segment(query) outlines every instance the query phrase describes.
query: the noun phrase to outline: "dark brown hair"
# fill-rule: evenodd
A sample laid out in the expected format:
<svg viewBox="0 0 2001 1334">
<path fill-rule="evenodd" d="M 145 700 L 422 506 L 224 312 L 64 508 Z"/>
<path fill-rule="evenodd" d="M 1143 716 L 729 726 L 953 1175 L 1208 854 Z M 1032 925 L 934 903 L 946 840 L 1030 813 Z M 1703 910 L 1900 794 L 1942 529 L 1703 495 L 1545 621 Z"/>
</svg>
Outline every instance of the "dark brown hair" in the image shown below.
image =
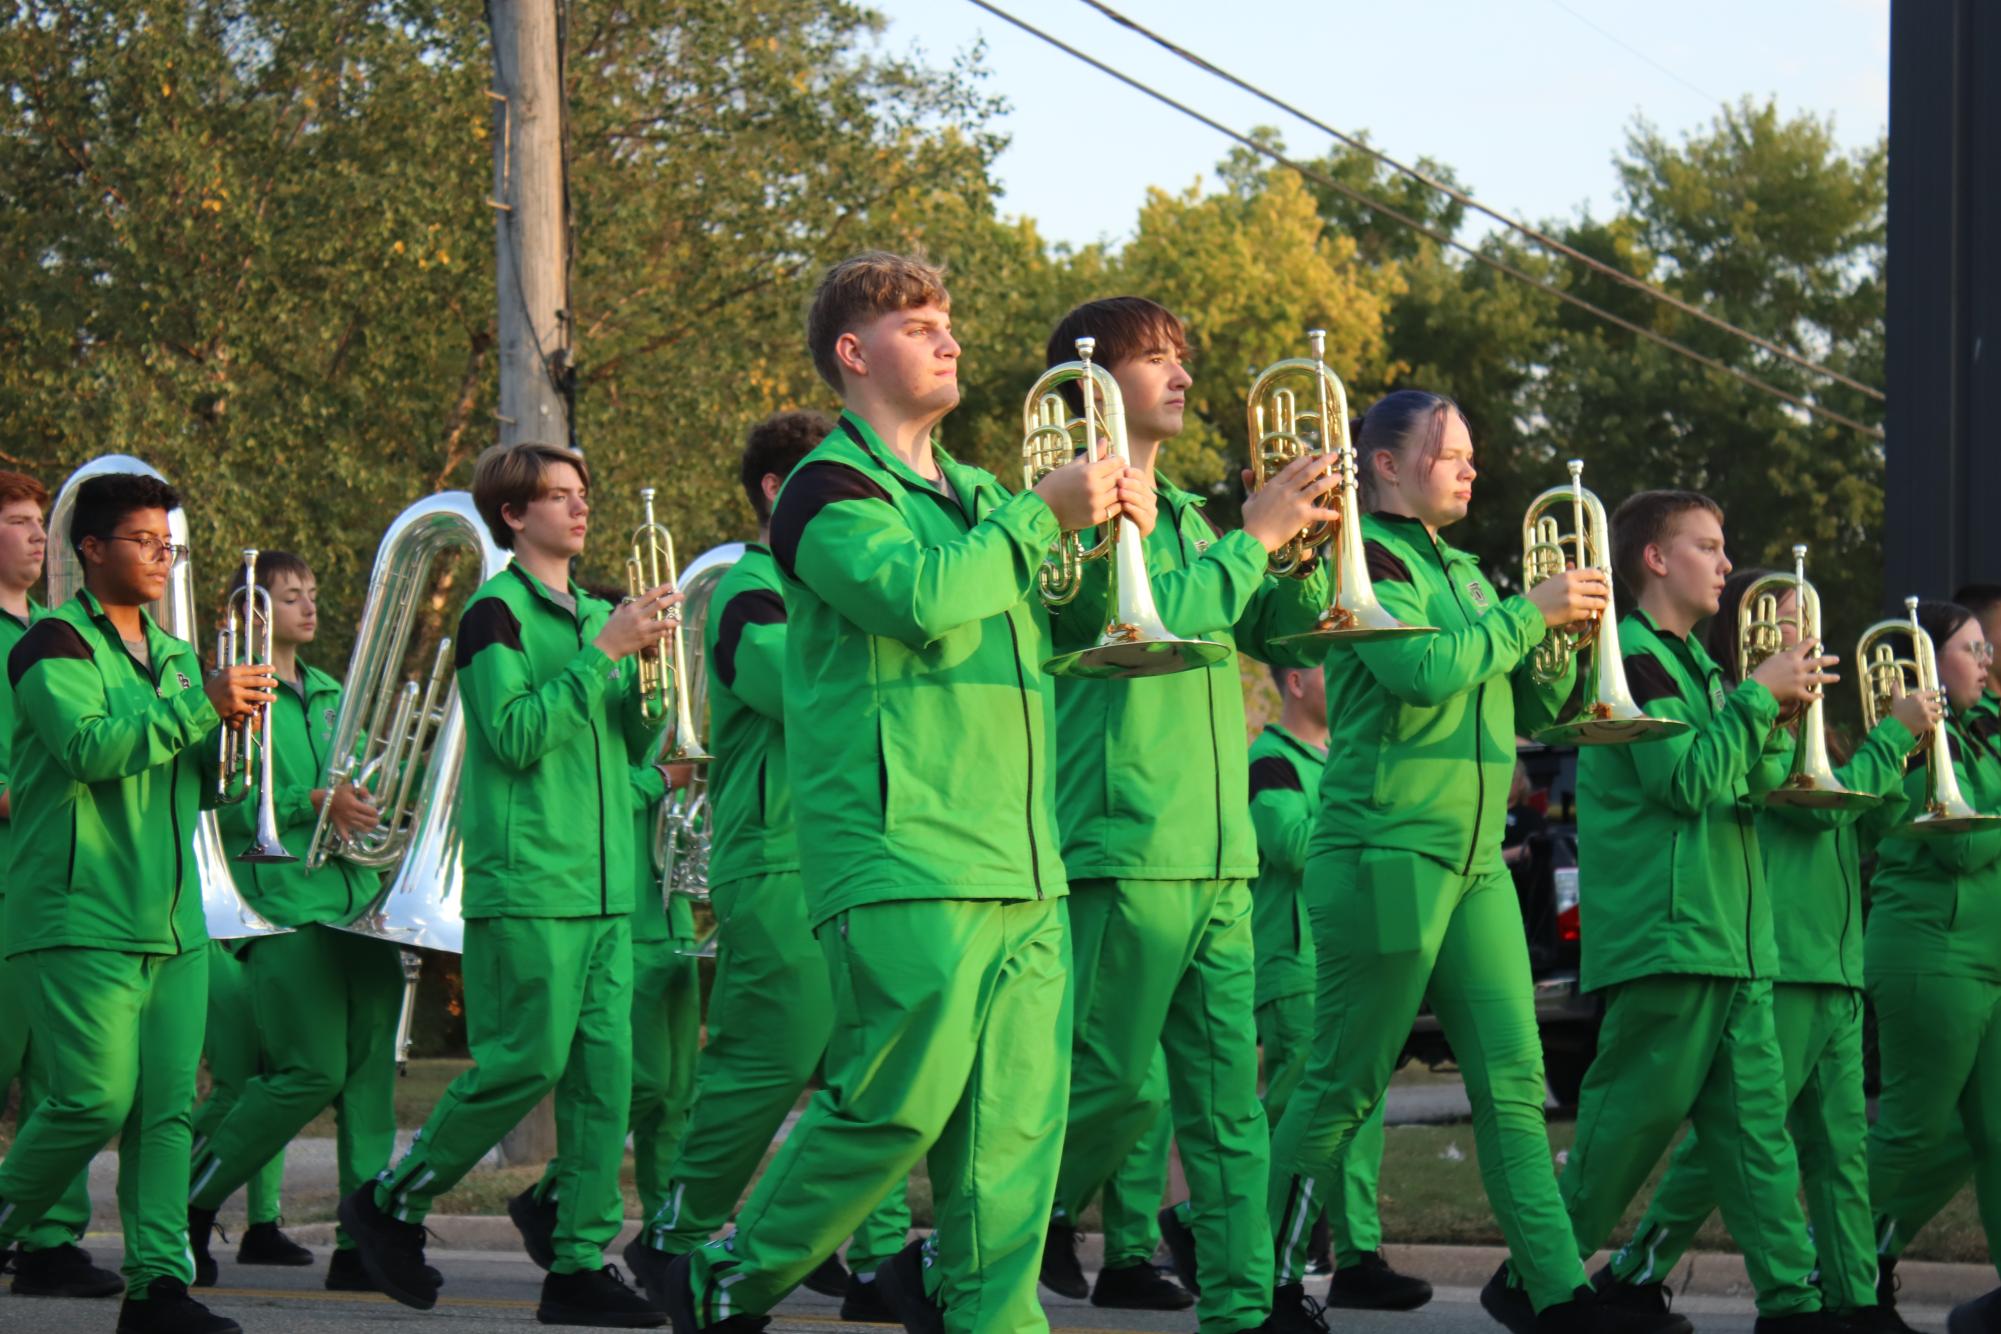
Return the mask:
<svg viewBox="0 0 2001 1334">
<path fill-rule="evenodd" d="M 755 425 L 748 434 L 740 462 L 740 480 L 747 499 L 761 526 L 770 520 L 770 507 L 763 490 L 762 479 L 771 473 L 785 479 L 801 460 L 835 430 L 835 423 L 820 411 L 798 410 L 778 413 Z"/>
<path fill-rule="evenodd" d="M 922 260 L 882 251 L 869 251 L 840 261 L 826 271 L 816 288 L 807 319 L 807 346 L 817 372 L 837 393 L 845 391 L 835 347 L 841 336 L 887 313 L 933 304 L 948 309 L 950 301 L 941 269 Z"/>
<path fill-rule="evenodd" d="M 279 550 L 260 550 L 256 564 L 259 587 L 269 588 L 280 577 L 290 575 L 302 584 L 312 577 L 312 570 L 303 558 L 291 552 Z M 244 569 L 239 560 L 230 580 L 227 592 L 232 595 L 244 586 Z"/>
<path fill-rule="evenodd" d="M 1610 519 L 1613 568 L 1629 599 L 1637 600 L 1644 585 L 1646 548 L 1667 541 L 1676 520 L 1685 513 L 1707 511 L 1721 524 L 1725 513 L 1712 498 L 1692 490 L 1650 490 L 1632 495 L 1619 506 Z"/>
<path fill-rule="evenodd" d="M 567 463 L 576 469 L 588 493 L 591 483 L 590 471 L 582 455 L 566 447 L 552 444 L 526 443 L 514 445 L 495 445 L 484 451 L 476 462 L 472 486 L 474 503 L 497 545 L 511 551 L 515 534 L 504 519 L 504 510 L 511 508 L 518 516 L 545 491 L 544 479 L 551 466 Z"/>
</svg>

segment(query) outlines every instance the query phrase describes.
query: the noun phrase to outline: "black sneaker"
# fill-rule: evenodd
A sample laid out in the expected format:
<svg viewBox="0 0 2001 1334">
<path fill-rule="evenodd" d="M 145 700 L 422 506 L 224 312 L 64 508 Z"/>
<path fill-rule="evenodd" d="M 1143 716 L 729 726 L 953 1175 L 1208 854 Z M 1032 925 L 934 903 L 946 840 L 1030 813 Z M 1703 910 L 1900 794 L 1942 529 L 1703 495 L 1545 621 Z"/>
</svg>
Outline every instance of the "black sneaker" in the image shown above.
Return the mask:
<svg viewBox="0 0 2001 1334">
<path fill-rule="evenodd" d="M 1638 1314 L 1671 1315 L 1672 1296 L 1665 1282 L 1634 1283 L 1617 1279 L 1608 1264 L 1591 1277 L 1598 1304 L 1604 1308 Z"/>
<path fill-rule="evenodd" d="M 1844 1327 L 1840 1319 L 1827 1310 L 1815 1310 L 1780 1316 L 1757 1316 L 1753 1328 L 1754 1334 L 1843 1334 Z"/>
<path fill-rule="evenodd" d="M 1947 1334 L 1998 1334 L 2001 1330 L 2001 1288 L 1997 1288 L 1974 1300 L 1958 1305 L 1951 1310 L 1947 1322 Z"/>
<path fill-rule="evenodd" d="M 369 1180 L 339 1201 L 338 1220 L 354 1243 L 362 1265 L 377 1289 L 404 1305 L 427 1311 L 436 1305 L 440 1281 L 425 1262 L 425 1240 L 428 1234 L 423 1225 L 401 1222 L 383 1211 L 375 1201 L 375 1184 Z"/>
<path fill-rule="evenodd" d="M 313 1264 L 315 1259 L 313 1253 L 284 1234 L 276 1221 L 249 1225 L 243 1234 L 236 1259 L 240 1264 L 301 1267 Z"/>
<path fill-rule="evenodd" d="M 1893 1256 L 1879 1256 L 1879 1270 L 1877 1282 L 1877 1302 L 1879 1308 L 1894 1308 L 1896 1304 L 1896 1295 L 1900 1282 L 1894 1277 L 1898 1259 Z"/>
<path fill-rule="evenodd" d="M 668 1317 L 624 1282 L 615 1265 L 599 1269 L 546 1274 L 537 1311 L 537 1321 L 543 1324 L 613 1328 L 657 1328 L 666 1325 Z"/>
<path fill-rule="evenodd" d="M 241 1334 L 241 1326 L 233 1320 L 216 1314 L 189 1296 L 186 1286 L 175 1278 L 156 1278 L 148 1286 L 146 1299 L 136 1300 L 128 1294 L 121 1306 L 117 1328 L 118 1334 Z"/>
<path fill-rule="evenodd" d="M 1692 1334 L 1692 1325 L 1683 1317 L 1664 1310 L 1641 1309 L 1603 1300 L 1600 1294 L 1590 1286 L 1576 1288 L 1570 1300 L 1547 1307 L 1536 1316 L 1536 1327 L 1540 1334 Z M 1526 1290 L 1515 1288 L 1523 1303 L 1527 1303 Z"/>
<path fill-rule="evenodd" d="M 1425 1280 L 1395 1271 L 1378 1251 L 1362 1252 L 1355 1263 L 1338 1268 L 1331 1279 L 1325 1304 L 1330 1308 L 1397 1311 L 1415 1310 L 1427 1304 L 1433 1297 L 1433 1286 Z"/>
<path fill-rule="evenodd" d="M 1328 1327 L 1321 1305 L 1305 1294 L 1303 1284 L 1291 1284 L 1274 1289 L 1271 1314 L 1258 1329 L 1272 1334 L 1326 1334 Z"/>
<path fill-rule="evenodd" d="M 125 1291 L 124 1279 L 115 1272 L 95 1266 L 87 1252 L 73 1244 L 64 1244 L 37 1251 L 19 1250 L 14 1260 L 11 1290 L 15 1295 L 81 1298 L 99 1298 L 119 1295 Z"/>
<path fill-rule="evenodd" d="M 624 1249 L 622 1254 L 627 1269 L 639 1283 L 655 1306 L 667 1311 L 672 1315 L 673 1309 L 666 1299 L 667 1285 L 670 1268 L 678 1255 L 650 1246 L 645 1240 L 646 1232 L 643 1228 Z"/>
<path fill-rule="evenodd" d="M 1915 1334 L 1914 1330 L 1901 1317 L 1893 1306 L 1872 1306 L 1851 1308 L 1835 1312 L 1836 1317 L 1851 1334 Z"/>
<path fill-rule="evenodd" d="M 1082 1299 L 1091 1295 L 1091 1287 L 1082 1270 L 1077 1251 L 1082 1235 L 1074 1226 L 1066 1222 L 1052 1219 L 1048 1227 L 1041 1259 L 1039 1277 L 1041 1284 L 1059 1295 L 1074 1299 Z"/>
<path fill-rule="evenodd" d="M 1200 1297 L 1199 1270 L 1194 1234 L 1180 1218 L 1175 1206 L 1160 1210 L 1157 1219 L 1162 1239 L 1172 1257 L 1176 1276 L 1185 1290 Z"/>
<path fill-rule="evenodd" d="M 841 1321 L 898 1325 L 899 1319 L 884 1297 L 877 1283 L 872 1279 L 864 1279 L 850 1273 L 839 1313 Z"/>
<path fill-rule="evenodd" d="M 877 1269 L 876 1280 L 882 1298 L 909 1334 L 944 1334 L 944 1311 L 926 1292 L 924 1280 L 923 1239 L 910 1242 L 892 1258 Z"/>
<path fill-rule="evenodd" d="M 820 1295 L 831 1297 L 845 1297 L 849 1290 L 850 1274 L 838 1254 L 832 1254 L 820 1263 L 803 1281 L 803 1286 Z"/>
<path fill-rule="evenodd" d="M 1104 1267 L 1089 1295 L 1093 1305 L 1112 1309 L 1174 1311 L 1188 1309 L 1196 1299 L 1176 1282 L 1159 1271 L 1148 1261 L 1138 1261 L 1130 1264 Z"/>
<path fill-rule="evenodd" d="M 1515 1283 L 1510 1265 L 1505 1260 L 1480 1291 L 1480 1304 L 1487 1314 L 1514 1334 L 1536 1334 L 1539 1319 L 1525 1288 Z M 1591 1305 L 1589 1289 L 1579 1289 L 1580 1294 L 1561 1306 Z"/>
<path fill-rule="evenodd" d="M 368 1275 L 356 1249 L 335 1249 L 330 1259 L 325 1279 L 325 1289 L 333 1291 L 377 1292 L 381 1291 Z M 442 1285 L 442 1276 L 440 1272 L 427 1264 L 423 1269 L 432 1285 Z"/>
<path fill-rule="evenodd" d="M 215 1229 L 216 1210 L 199 1209 L 191 1204 L 188 1208 L 187 1236 L 194 1267 L 193 1287 L 211 1287 L 216 1285 L 219 1275 L 219 1268 L 210 1251 L 211 1234 Z"/>
<path fill-rule="evenodd" d="M 541 1201 L 536 1198 L 534 1186 L 507 1200 L 507 1213 L 519 1232 L 526 1253 L 533 1263 L 546 1272 L 554 1261 L 554 1235 L 557 1223 L 557 1207 L 554 1201 Z"/>
<path fill-rule="evenodd" d="M 656 1299 L 672 1322 L 675 1334 L 701 1334 L 705 1331 L 714 1331 L 718 1334 L 756 1334 L 770 1324 L 770 1316 L 735 1315 L 705 1327 L 697 1322 L 692 1285 L 691 1254 L 682 1254 L 670 1257 L 661 1281 L 662 1302 Z M 668 1254 L 649 1247 L 656 1256 Z"/>
<path fill-rule="evenodd" d="M 1310 1232 L 1307 1247 L 1308 1258 L 1304 1271 L 1305 1277 L 1331 1277 L 1336 1271 L 1336 1265 L 1331 1252 L 1331 1237 L 1324 1213 L 1314 1224 Z"/>
</svg>

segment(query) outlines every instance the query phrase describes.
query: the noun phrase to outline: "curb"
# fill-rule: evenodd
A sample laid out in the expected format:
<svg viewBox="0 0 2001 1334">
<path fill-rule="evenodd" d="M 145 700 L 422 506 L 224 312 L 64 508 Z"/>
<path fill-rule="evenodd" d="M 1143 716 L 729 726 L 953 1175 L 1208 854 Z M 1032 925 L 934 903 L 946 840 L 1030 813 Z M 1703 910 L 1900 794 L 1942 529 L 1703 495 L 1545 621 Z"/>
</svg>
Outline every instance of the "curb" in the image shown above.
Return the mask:
<svg viewBox="0 0 2001 1334">
<path fill-rule="evenodd" d="M 1385 1248 L 1394 1265 L 1442 1287 L 1481 1288 L 1507 1255 L 1504 1247 L 1412 1244 Z M 1916 1306 L 1948 1308 L 1982 1295 L 1998 1286 L 1994 1269 L 1984 1264 L 1901 1261 L 1897 1269 L 1900 1303 Z M 1701 1252 L 1685 1256 L 1667 1278 L 1673 1293 L 1749 1300 L 1754 1294 L 1740 1254 Z M 432 1215 L 425 1222 L 433 1235 L 432 1246 L 441 1251 L 520 1251 L 520 1238 L 511 1220 L 503 1216 Z M 286 1233 L 305 1246 L 330 1247 L 334 1241 L 334 1223 L 287 1226 Z M 1102 1262 L 1102 1237 L 1089 1233 L 1080 1240 L 1079 1258 L 1088 1275 Z M 608 1254 L 616 1255 L 644 1221 L 628 1218 Z M 1601 1251 L 1586 1266 L 1592 1274 L 1610 1258 Z"/>
</svg>

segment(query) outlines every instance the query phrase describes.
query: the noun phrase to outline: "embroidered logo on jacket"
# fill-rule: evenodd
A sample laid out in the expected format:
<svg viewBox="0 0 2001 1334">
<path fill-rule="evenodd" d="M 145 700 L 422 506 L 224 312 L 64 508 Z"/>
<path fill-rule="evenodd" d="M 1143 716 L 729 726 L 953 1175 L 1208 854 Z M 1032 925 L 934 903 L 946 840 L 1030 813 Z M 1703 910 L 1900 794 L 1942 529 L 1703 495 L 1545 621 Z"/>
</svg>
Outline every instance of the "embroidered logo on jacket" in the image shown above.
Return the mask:
<svg viewBox="0 0 2001 1334">
<path fill-rule="evenodd" d="M 1486 587 L 1481 581 L 1476 578 L 1467 580 L 1466 587 L 1466 592 L 1478 610 L 1482 613 L 1490 609 L 1491 604 Z"/>
<path fill-rule="evenodd" d="M 183 672 L 176 671 L 176 674 L 180 688 L 186 690 L 191 688 L 191 682 L 189 677 Z"/>
</svg>

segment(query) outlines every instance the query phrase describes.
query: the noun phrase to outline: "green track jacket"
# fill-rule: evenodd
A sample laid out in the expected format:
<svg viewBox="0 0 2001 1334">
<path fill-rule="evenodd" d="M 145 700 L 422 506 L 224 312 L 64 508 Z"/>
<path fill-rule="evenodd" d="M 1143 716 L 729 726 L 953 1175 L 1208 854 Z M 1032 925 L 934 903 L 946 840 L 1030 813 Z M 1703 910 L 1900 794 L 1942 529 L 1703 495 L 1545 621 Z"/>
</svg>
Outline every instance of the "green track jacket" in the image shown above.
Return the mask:
<svg viewBox="0 0 2001 1334">
<path fill-rule="evenodd" d="M 1836 774 L 1845 787 L 1887 797 L 1880 805 L 1856 812 L 1766 805 L 1756 815 L 1757 835 L 1772 896 L 1777 957 L 1777 982 L 1863 986 L 1863 891 L 1860 866 L 1864 848 L 1903 816 L 1903 769 L 1915 739 L 1896 718 L 1885 718 Z M 1776 748 L 1767 747 L 1757 788 L 1777 788 L 1790 770 L 1797 741 L 1794 732 L 1782 728 Z"/>
<path fill-rule="evenodd" d="M 1054 687 L 1057 734 L 1056 805 L 1069 877 L 1174 880 L 1250 878 L 1258 873 L 1257 841 L 1248 814 L 1246 731 L 1239 661 L 1233 655 L 1200 670 L 1132 679 L 1056 678 Z M 1298 664 L 1317 659 L 1320 649 L 1280 648 L 1271 638 L 1312 628 L 1330 598 L 1324 568 L 1303 580 L 1272 578 L 1263 544 L 1241 530 L 1222 535 L 1208 520 L 1197 497 L 1158 477 L 1159 519 L 1145 546 L 1150 583 L 1163 621 L 1175 634 L 1231 645 L 1263 660 Z M 1109 559 L 1089 562 L 1078 597 L 1049 614 L 1058 653 L 1094 645 L 1108 622 Z"/>
<path fill-rule="evenodd" d="M 1779 965 L 1756 827 L 1757 799 L 1779 775 L 1760 765 L 1768 750 L 1785 744 L 1775 727 L 1779 706 L 1766 687 L 1751 679 L 1726 692 L 1724 676 L 1699 643 L 1660 631 L 1644 611 L 1634 611 L 1620 623 L 1625 673 L 1635 699 L 1647 713 L 1691 723 L 1691 730 L 1659 741 L 1580 747 L 1578 794 L 1582 953 L 1581 984 L 1586 991 L 1660 973 L 1771 978 Z"/>
<path fill-rule="evenodd" d="M 535 577 L 512 562 L 478 589 L 461 614 L 456 650 L 459 693 L 468 721 L 457 817 L 463 843 L 465 917 L 575 917 L 630 913 L 636 874 L 630 789 L 632 763 L 644 759 L 655 732 L 643 720 L 631 673 L 591 643 L 612 609 L 571 582 L 576 613 L 557 603 Z"/>
<path fill-rule="evenodd" d="M 1265 728 L 1249 748 L 1250 817 L 1255 827 L 1260 864 L 1252 898 L 1256 966 L 1255 1005 L 1315 990 L 1315 946 L 1301 891 L 1308 842 L 1314 823 L 1313 794 L 1320 788 L 1326 753 L 1301 741 L 1276 722 Z"/>
<path fill-rule="evenodd" d="M 310 797 L 326 774 L 334 720 L 340 704 L 341 684 L 327 673 L 300 663 L 304 694 L 281 684 L 272 707 L 272 752 L 274 756 L 274 803 L 283 845 L 300 861 L 268 864 L 231 863 L 236 886 L 253 907 L 276 925 L 295 927 L 316 923 L 344 925 L 369 906 L 380 887 L 379 874 L 334 857 L 317 870 L 309 869 L 304 859 L 319 817 Z M 246 799 L 220 809 L 218 816 L 226 849 L 233 855 L 252 839 L 256 812 L 255 790 Z"/>
<path fill-rule="evenodd" d="M 220 720 L 201 688 L 202 670 L 193 646 L 166 633 L 142 613 L 151 668 L 140 667 L 88 589 L 34 624 L 9 654 L 7 668 L 19 721 L 13 740 L 15 838 L 6 894 L 4 938 L 7 957 L 59 945 L 167 955 L 206 948 L 207 938 L 192 843 L 198 813 L 212 789 L 217 757 L 213 743 Z"/>
<path fill-rule="evenodd" d="M 685 895 L 663 896 L 660 874 L 652 859 L 658 806 L 666 790 L 664 778 L 651 762 L 631 765 L 629 788 L 632 800 L 634 839 L 634 883 L 631 925 L 633 944 L 662 944 L 675 940 L 692 939 L 694 932 L 692 901 Z"/>
<path fill-rule="evenodd" d="M 33 623 L 46 616 L 46 610 L 30 599 L 27 621 L 20 620 L 5 611 L 0 611 L 0 793 L 9 790 L 12 771 L 10 760 L 12 737 L 16 720 L 12 688 L 4 670 L 8 656 Z M 4 872 L 9 862 L 12 839 L 13 820 L 0 820 L 0 872 Z M 0 898 L 4 898 L 7 877 L 0 873 Z"/>
<path fill-rule="evenodd" d="M 1332 648 L 1325 660 L 1331 744 L 1309 856 L 1339 849 L 1388 848 L 1425 856 L 1467 875 L 1501 870 L 1507 796 L 1516 763 L 1516 736 L 1549 725 L 1574 681 L 1574 671 L 1548 688 L 1533 683 L 1524 662 L 1547 629 L 1539 611 L 1525 597 L 1498 598 L 1481 575 L 1476 558 L 1432 536 L 1418 519 L 1372 513 L 1362 519 L 1368 570 L 1383 606 L 1405 624 L 1437 626 L 1437 632 Z"/>
<path fill-rule="evenodd" d="M 1871 889 L 1872 907 L 1865 943 L 1866 975 L 1923 972 L 2001 982 L 2001 830 L 1921 840 L 1890 835 L 1881 840 Z M 1981 814 L 2001 814 L 2001 755 L 1995 748 L 1991 723 L 1974 718 L 1969 725 L 1956 720 L 1947 725 L 1954 766 L 1964 798 Z M 1905 779 L 1906 816 L 1921 811 L 1927 782 L 1923 754 L 1912 756 Z"/>
<path fill-rule="evenodd" d="M 768 547 L 752 543 L 724 575 L 714 593 L 704 633 L 710 719 L 709 811 L 715 825 L 710 864 L 710 884 L 728 884 L 751 876 L 798 871 L 799 856 L 794 833 L 784 725 L 784 682 L 787 624 L 782 578 Z"/>
<path fill-rule="evenodd" d="M 1044 553 L 1059 533 L 1056 517 L 1035 494 L 1010 495 L 991 475 L 936 452 L 950 496 L 901 463 L 859 417 L 844 412 L 839 429 L 794 469 L 777 501 L 770 548 L 784 577 L 788 612 L 784 712 L 788 751 L 811 762 L 792 766 L 795 818 L 813 924 L 857 905 L 905 898 L 1019 899 L 1068 893 L 1050 802 L 1049 692 L 1039 667 L 1050 647 L 1047 617 L 1034 588 Z"/>
</svg>

